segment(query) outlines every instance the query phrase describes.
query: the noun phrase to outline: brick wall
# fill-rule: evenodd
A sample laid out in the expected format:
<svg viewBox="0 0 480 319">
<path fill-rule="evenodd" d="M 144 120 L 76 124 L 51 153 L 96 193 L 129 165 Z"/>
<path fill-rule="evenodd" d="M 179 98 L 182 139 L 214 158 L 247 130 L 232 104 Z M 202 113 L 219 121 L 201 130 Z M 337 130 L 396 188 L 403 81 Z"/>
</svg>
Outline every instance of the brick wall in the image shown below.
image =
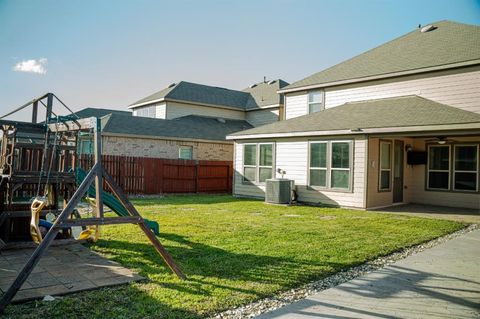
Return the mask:
<svg viewBox="0 0 480 319">
<path fill-rule="evenodd" d="M 192 146 L 193 150 L 193 160 L 200 160 L 233 161 L 233 144 L 225 143 L 215 143 L 199 142 L 181 141 L 157 139 L 122 137 L 110 136 L 103 136 L 103 154 L 108 155 L 146 157 L 173 159 L 178 159 L 179 150 L 179 146 Z"/>
</svg>

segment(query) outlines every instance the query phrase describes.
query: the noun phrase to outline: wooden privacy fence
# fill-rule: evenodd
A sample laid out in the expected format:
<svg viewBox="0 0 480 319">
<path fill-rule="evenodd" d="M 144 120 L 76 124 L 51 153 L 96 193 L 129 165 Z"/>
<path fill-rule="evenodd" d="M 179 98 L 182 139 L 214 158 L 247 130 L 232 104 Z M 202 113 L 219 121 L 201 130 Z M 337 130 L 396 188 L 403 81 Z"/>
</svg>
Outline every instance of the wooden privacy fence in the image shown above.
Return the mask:
<svg viewBox="0 0 480 319">
<path fill-rule="evenodd" d="M 129 194 L 151 194 L 174 193 L 232 193 L 232 188 L 233 167 L 231 161 L 203 161 L 172 159 L 166 159 L 122 156 L 102 155 L 102 163 L 109 174 L 114 178 L 115 182 Z M 93 163 L 93 159 L 91 155 L 80 155 L 80 166 L 84 169 L 89 169 Z"/>
</svg>

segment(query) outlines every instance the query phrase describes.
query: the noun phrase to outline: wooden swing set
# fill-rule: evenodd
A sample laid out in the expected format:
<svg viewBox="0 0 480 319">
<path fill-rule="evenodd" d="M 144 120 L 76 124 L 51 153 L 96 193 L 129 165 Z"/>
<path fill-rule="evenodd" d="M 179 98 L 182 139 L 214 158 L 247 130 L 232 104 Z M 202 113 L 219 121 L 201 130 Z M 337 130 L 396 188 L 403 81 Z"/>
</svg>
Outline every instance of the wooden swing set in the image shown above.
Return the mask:
<svg viewBox="0 0 480 319">
<path fill-rule="evenodd" d="M 0 161 L 0 244 L 28 234 L 38 245 L 12 284 L 0 300 L 0 314 L 4 311 L 28 277 L 44 253 L 60 233 L 65 238 L 71 237 L 71 227 L 83 227 L 84 238 L 94 232 L 97 239 L 99 225 L 118 224 L 137 224 L 147 237 L 168 266 L 180 278 L 185 280 L 185 276 L 155 235 L 151 228 L 158 232 L 158 226 L 152 228 L 152 222 L 144 219 L 128 199 L 125 193 L 103 167 L 101 159 L 102 150 L 101 121 L 97 118 L 80 119 L 57 97 L 52 93 L 48 93 L 25 104 L 0 118 L 0 127 L 3 134 L 0 147 L 1 154 Z M 79 161 L 77 144 L 81 133 L 93 133 L 93 165 L 81 182 L 75 176 Z M 104 217 L 104 182 L 122 206 L 124 213 L 114 217 Z M 89 198 L 96 216 L 87 218 L 74 218 L 77 205 L 94 190 L 94 198 Z M 4 118 L 32 106 L 32 122 L 9 121 Z M 39 222 L 45 222 L 46 207 L 56 213 L 45 235 L 39 229 Z M 55 100 L 73 114 L 66 117 L 59 116 L 52 111 Z M 22 202 L 14 200 L 19 194 L 32 192 L 37 191 L 32 201 Z M 39 106 L 45 106 L 45 122 L 37 122 Z M 64 207 L 59 209 L 59 195 L 62 191 Z"/>
</svg>

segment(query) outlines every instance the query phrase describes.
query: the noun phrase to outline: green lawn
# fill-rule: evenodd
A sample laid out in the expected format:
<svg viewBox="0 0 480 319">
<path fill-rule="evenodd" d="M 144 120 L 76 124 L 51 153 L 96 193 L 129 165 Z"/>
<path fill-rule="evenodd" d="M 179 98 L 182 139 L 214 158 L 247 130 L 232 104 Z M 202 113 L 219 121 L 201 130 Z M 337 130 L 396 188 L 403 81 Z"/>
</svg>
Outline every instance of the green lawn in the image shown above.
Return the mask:
<svg viewBox="0 0 480 319">
<path fill-rule="evenodd" d="M 462 228 L 463 224 L 442 220 L 426 219 L 342 209 L 310 207 L 303 206 L 289 207 L 267 205 L 260 201 L 235 199 L 230 196 L 171 196 L 161 199 L 134 200 L 135 205 L 145 217 L 159 222 L 161 226 L 161 240 L 188 277 L 187 281 L 178 280 L 167 268 L 136 225 L 103 227 L 103 239 L 90 247 L 123 265 L 137 271 L 149 281 L 71 295 L 51 303 L 33 302 L 7 307 L 7 315 L 13 318 L 142 318 L 193 318 L 207 316 L 219 311 L 250 302 L 328 275 L 338 271 L 408 246 L 414 245 Z"/>
</svg>

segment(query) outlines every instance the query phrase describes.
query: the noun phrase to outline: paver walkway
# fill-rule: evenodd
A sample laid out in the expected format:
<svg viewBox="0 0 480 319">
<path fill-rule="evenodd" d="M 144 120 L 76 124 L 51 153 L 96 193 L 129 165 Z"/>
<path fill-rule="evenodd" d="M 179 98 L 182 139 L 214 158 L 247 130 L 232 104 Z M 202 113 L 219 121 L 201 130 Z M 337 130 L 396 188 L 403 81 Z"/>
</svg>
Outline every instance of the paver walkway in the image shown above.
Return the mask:
<svg viewBox="0 0 480 319">
<path fill-rule="evenodd" d="M 45 253 L 13 300 L 17 302 L 26 300 L 42 298 L 46 295 L 59 295 L 108 286 L 122 284 L 143 279 L 142 277 L 112 261 L 106 259 L 79 244 L 56 246 L 50 247 Z M 34 249 L 21 249 L 19 250 L 4 250 L 0 252 L 0 295 L 7 290 L 32 253 Z"/>
<path fill-rule="evenodd" d="M 303 300 L 258 317 L 258 319 L 277 318 L 296 318 L 300 319 L 311 318 L 480 318 L 480 229 L 404 259 L 384 268 L 322 292 Z"/>
</svg>

